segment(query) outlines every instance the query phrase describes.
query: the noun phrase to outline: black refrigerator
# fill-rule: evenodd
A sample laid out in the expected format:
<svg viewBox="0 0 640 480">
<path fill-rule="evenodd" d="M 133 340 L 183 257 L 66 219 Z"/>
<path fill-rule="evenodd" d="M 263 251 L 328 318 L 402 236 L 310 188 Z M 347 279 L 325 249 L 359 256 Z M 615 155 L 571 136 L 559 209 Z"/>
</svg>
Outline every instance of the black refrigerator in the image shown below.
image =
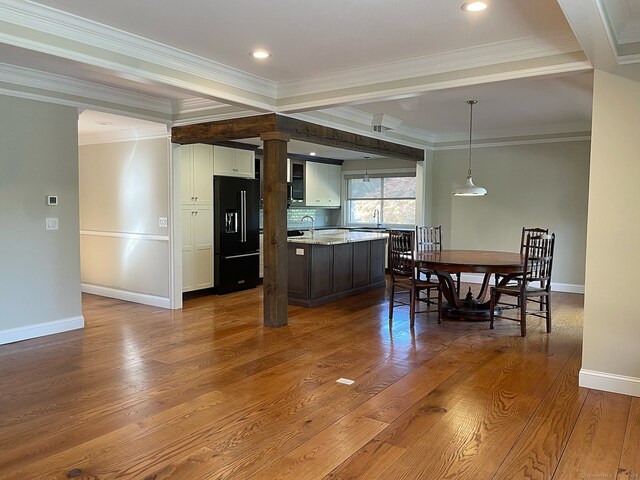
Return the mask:
<svg viewBox="0 0 640 480">
<path fill-rule="evenodd" d="M 214 176 L 214 285 L 220 295 L 257 286 L 259 279 L 259 180 L 219 176 Z"/>
</svg>

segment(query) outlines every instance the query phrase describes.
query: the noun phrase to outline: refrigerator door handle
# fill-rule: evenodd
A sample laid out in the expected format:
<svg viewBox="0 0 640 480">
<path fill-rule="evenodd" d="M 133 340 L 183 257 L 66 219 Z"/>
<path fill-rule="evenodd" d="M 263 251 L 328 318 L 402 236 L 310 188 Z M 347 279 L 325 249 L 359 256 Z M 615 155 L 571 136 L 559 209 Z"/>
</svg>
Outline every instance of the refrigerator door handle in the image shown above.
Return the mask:
<svg viewBox="0 0 640 480">
<path fill-rule="evenodd" d="M 247 197 L 246 194 L 246 190 L 241 190 L 241 210 L 242 214 L 241 225 L 242 230 L 241 235 L 241 242 L 246 244 L 247 238 L 246 229 L 247 225 L 246 218 L 247 213 L 246 208 Z"/>
</svg>

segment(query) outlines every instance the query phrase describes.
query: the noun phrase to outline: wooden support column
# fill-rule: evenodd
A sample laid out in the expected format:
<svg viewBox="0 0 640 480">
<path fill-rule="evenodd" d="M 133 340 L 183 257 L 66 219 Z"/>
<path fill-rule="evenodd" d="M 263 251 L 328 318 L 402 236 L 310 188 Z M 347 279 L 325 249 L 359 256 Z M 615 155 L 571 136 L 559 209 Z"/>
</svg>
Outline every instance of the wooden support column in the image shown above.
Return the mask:
<svg viewBox="0 0 640 480">
<path fill-rule="evenodd" d="M 277 327 L 286 326 L 288 322 L 288 270 L 287 247 L 287 143 L 289 139 L 289 135 L 279 132 L 261 133 L 260 137 L 264 144 L 263 169 L 264 178 L 263 183 L 263 245 L 264 267 L 263 281 L 264 293 L 264 316 L 263 325 L 269 327 Z"/>
</svg>

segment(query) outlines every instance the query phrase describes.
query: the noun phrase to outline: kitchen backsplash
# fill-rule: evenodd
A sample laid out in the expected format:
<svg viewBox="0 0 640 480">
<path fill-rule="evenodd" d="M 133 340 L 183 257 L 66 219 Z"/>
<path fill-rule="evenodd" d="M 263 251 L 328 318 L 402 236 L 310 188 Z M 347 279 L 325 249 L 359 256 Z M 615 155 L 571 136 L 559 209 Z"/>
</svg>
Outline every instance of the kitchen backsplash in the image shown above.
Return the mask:
<svg viewBox="0 0 640 480">
<path fill-rule="evenodd" d="M 340 209 L 303 208 L 291 208 L 287 210 L 287 222 L 289 228 L 307 228 L 311 225 L 309 221 L 301 222 L 302 217 L 308 215 L 314 218 L 314 223 L 315 227 L 330 226 L 337 226 L 340 222 Z M 263 228 L 263 209 L 260 209 L 260 228 Z"/>
</svg>

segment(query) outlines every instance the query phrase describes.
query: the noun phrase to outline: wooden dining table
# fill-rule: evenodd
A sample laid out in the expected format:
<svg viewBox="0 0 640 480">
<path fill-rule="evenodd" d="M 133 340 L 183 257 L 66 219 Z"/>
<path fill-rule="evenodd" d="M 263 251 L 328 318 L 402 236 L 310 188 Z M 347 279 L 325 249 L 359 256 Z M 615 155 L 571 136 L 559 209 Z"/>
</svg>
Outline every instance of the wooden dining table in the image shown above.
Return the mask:
<svg viewBox="0 0 640 480">
<path fill-rule="evenodd" d="M 414 255 L 416 266 L 422 269 L 432 270 L 438 277 L 443 296 L 447 302 L 443 307 L 443 314 L 450 317 L 468 320 L 487 320 L 490 315 L 490 303 L 488 297 L 491 277 L 497 273 L 504 274 L 500 281 L 502 286 L 521 274 L 523 270 L 524 256 L 518 253 L 494 251 L 470 250 L 454 250 L 422 251 L 418 250 Z M 479 292 L 475 297 L 470 286 L 463 299 L 459 293 L 451 273 L 483 273 L 484 277 Z"/>
</svg>

